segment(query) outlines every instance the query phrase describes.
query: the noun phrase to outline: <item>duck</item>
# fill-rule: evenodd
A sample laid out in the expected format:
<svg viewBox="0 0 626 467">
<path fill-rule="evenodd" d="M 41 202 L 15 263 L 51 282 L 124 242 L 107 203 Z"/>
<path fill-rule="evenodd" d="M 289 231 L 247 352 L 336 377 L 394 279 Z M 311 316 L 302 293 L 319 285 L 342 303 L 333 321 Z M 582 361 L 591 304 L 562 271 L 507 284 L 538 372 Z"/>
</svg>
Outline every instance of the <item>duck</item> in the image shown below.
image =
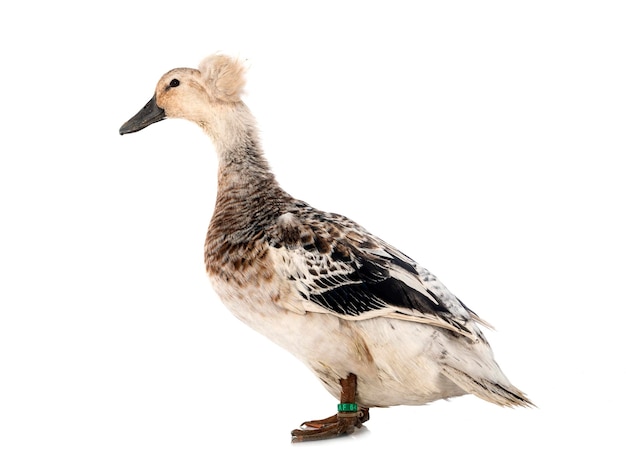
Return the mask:
<svg viewBox="0 0 626 467">
<path fill-rule="evenodd" d="M 240 59 L 216 53 L 203 59 L 197 68 L 175 68 L 161 76 L 151 99 L 118 130 L 121 135 L 137 132 L 164 119 L 181 118 L 197 124 L 211 139 L 217 158 L 217 195 L 204 246 L 205 271 L 222 303 L 240 320 L 304 362 L 338 402 L 337 411 L 331 417 L 306 421 L 290 432 L 292 442 L 321 440 L 352 434 L 369 420 L 371 408 L 423 404 L 470 394 L 503 407 L 530 407 L 534 405 L 503 373 L 481 328 L 491 327 L 444 286 L 437 277 L 402 252 L 344 215 L 321 211 L 283 191 L 262 150 L 256 120 L 242 99 L 247 65 Z"/>
</svg>

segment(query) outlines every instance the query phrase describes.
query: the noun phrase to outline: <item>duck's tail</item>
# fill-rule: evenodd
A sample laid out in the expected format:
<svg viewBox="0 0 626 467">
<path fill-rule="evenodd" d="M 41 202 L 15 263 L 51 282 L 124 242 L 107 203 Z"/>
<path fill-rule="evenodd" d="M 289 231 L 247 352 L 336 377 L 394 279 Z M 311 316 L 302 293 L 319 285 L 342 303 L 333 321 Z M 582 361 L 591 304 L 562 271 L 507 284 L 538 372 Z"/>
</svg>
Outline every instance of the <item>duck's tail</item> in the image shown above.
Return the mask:
<svg viewBox="0 0 626 467">
<path fill-rule="evenodd" d="M 524 393 L 509 383 L 504 384 L 481 378 L 475 378 L 460 370 L 446 364 L 442 366 L 442 373 L 464 390 L 487 401 L 501 406 L 512 407 L 516 406 L 529 407 L 536 406 L 528 399 Z"/>
</svg>

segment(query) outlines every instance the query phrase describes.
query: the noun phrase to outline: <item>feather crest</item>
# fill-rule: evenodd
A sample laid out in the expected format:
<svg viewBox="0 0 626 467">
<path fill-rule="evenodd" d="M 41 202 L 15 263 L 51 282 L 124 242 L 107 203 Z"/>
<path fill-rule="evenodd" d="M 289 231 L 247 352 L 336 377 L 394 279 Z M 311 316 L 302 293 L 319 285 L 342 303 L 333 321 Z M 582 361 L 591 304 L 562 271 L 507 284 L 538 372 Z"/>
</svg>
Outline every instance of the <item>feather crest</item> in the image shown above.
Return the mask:
<svg viewBox="0 0 626 467">
<path fill-rule="evenodd" d="M 202 77 L 209 93 L 212 97 L 218 100 L 228 102 L 236 102 L 240 101 L 245 83 L 245 68 L 240 61 L 231 57 L 223 55 L 216 54 L 207 57 L 200 63 L 199 68 Z"/>
</svg>

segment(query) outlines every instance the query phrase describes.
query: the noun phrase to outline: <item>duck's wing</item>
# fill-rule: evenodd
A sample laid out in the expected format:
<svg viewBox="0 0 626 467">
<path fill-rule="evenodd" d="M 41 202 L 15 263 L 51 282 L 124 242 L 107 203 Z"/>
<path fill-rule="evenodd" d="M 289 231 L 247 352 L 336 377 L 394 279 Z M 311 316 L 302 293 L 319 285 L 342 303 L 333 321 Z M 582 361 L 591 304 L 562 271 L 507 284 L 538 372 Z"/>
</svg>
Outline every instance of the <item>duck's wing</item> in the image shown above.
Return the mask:
<svg viewBox="0 0 626 467">
<path fill-rule="evenodd" d="M 477 323 L 487 325 L 459 300 L 432 274 L 395 248 L 370 234 L 356 223 L 342 216 L 317 211 L 302 203 L 298 208 L 279 217 L 270 234 L 275 270 L 284 280 L 290 281 L 297 290 L 301 299 L 296 306 L 300 312 L 328 312 L 348 320 L 363 320 L 382 316 L 427 324 L 447 329 L 470 338 L 484 340 Z"/>
</svg>

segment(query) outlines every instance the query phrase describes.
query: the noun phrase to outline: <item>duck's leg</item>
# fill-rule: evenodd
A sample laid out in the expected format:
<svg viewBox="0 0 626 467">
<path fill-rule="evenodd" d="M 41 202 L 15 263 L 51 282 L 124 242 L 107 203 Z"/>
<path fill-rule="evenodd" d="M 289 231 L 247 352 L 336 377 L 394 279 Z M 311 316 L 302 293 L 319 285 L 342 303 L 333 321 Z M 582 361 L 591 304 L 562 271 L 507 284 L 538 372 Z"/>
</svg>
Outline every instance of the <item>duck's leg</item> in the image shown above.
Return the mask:
<svg viewBox="0 0 626 467">
<path fill-rule="evenodd" d="M 309 421 L 303 423 L 300 428 L 292 431 L 292 442 L 309 441 L 327 439 L 354 432 L 355 428 L 360 428 L 369 418 L 369 409 L 357 407 L 356 401 L 357 376 L 351 373 L 344 379 L 340 379 L 341 391 L 340 403 L 338 406 L 338 413 L 325 419 Z"/>
</svg>

